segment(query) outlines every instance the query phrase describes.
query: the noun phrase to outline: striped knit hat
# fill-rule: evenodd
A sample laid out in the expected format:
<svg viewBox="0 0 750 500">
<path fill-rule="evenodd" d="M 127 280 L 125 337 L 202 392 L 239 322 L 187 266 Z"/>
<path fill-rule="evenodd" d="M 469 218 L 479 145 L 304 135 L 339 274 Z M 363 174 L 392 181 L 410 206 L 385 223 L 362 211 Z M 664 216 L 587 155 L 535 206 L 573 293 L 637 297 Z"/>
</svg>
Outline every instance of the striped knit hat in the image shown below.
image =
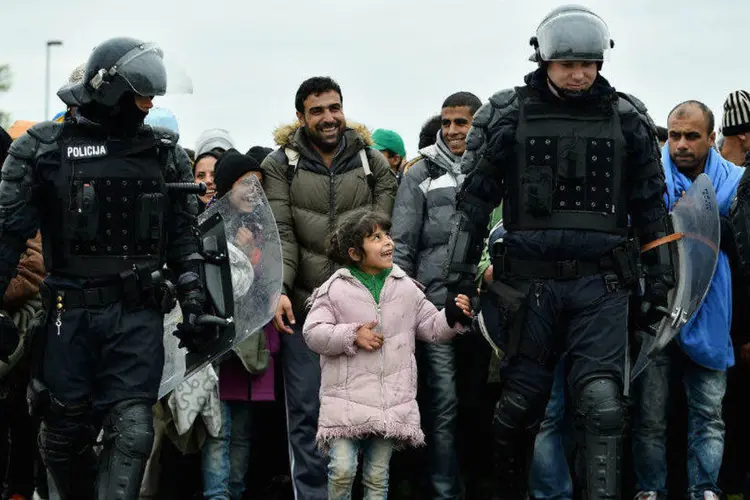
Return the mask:
<svg viewBox="0 0 750 500">
<path fill-rule="evenodd" d="M 723 105 L 724 113 L 721 133 L 725 136 L 732 136 L 748 132 L 750 132 L 750 93 L 744 90 L 740 90 L 730 93 Z"/>
</svg>

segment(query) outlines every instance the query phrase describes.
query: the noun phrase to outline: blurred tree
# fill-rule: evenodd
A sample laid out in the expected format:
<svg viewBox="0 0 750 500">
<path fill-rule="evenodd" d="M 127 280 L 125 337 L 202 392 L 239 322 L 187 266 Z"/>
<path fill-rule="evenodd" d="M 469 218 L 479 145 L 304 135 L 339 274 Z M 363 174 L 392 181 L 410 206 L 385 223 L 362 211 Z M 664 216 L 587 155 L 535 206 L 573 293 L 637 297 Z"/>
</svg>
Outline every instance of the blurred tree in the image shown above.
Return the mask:
<svg viewBox="0 0 750 500">
<path fill-rule="evenodd" d="M 0 94 L 8 91 L 11 87 L 12 75 L 9 65 L 5 64 L 0 64 Z M 10 115 L 7 113 L 0 110 L 0 126 L 7 129 L 10 125 Z"/>
</svg>

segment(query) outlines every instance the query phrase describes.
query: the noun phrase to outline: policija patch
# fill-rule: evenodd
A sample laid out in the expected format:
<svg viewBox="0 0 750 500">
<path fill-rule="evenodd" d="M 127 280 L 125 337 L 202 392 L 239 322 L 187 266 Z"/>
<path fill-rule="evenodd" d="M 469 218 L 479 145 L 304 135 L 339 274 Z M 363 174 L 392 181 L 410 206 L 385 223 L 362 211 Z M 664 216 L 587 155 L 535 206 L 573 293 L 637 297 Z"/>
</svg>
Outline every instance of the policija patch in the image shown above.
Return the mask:
<svg viewBox="0 0 750 500">
<path fill-rule="evenodd" d="M 81 159 L 107 156 L 107 150 L 104 144 L 93 145 L 89 144 L 85 144 L 81 145 L 72 145 L 67 147 L 67 159 Z"/>
</svg>

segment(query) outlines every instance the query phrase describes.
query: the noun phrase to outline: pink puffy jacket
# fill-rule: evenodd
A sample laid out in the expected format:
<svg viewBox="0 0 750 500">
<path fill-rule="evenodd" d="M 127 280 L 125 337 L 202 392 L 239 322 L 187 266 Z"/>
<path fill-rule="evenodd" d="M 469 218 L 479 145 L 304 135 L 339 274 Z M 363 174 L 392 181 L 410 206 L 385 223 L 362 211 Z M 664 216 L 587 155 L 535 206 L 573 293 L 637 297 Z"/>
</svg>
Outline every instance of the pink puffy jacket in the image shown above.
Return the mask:
<svg viewBox="0 0 750 500">
<path fill-rule="evenodd" d="M 417 384 L 416 361 L 414 355 L 416 337 L 434 343 L 450 340 L 460 329 L 458 323 L 455 328 L 449 327 L 444 313 L 427 300 L 419 285 L 407 276 L 403 270 L 394 265 L 382 289 L 379 306 L 369 290 L 346 269 L 340 269 L 313 293 L 311 300 L 312 305 L 303 328 L 303 333 L 308 346 L 320 356 L 322 379 L 320 391 L 320 411 L 317 440 L 321 447 L 325 447 L 332 438 L 359 438 L 374 434 L 404 442 L 410 445 L 420 445 L 424 443 L 416 397 Z M 355 344 L 356 334 L 359 327 L 371 321 L 379 321 L 376 329 L 384 334 L 385 340 L 381 349 L 373 352 L 359 350 Z"/>
</svg>

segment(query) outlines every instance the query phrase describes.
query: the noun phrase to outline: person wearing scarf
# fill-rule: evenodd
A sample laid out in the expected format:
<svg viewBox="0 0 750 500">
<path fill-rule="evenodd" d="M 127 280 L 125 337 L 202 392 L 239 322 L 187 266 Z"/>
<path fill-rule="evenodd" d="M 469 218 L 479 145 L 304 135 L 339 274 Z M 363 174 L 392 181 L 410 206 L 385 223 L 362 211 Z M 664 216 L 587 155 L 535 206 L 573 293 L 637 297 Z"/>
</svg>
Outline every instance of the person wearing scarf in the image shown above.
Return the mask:
<svg viewBox="0 0 750 500">
<path fill-rule="evenodd" d="M 726 370 L 735 363 L 730 333 L 732 317 L 732 283 L 729 262 L 725 249 L 725 235 L 729 235 L 729 210 L 744 170 L 721 157 L 713 146 L 715 138 L 713 114 L 704 104 L 696 101 L 688 101 L 675 107 L 668 117 L 669 140 L 661 151 L 667 189 L 665 200 L 670 212 L 698 175 L 705 173 L 710 179 L 716 192 L 722 224 L 722 247 L 711 286 L 701 306 L 677 337 L 636 381 L 640 401 L 634 427 L 634 464 L 640 500 L 653 499 L 666 493 L 666 434 L 670 367 L 678 365 L 688 404 L 688 498 L 714 500 L 720 493 L 717 483 L 724 449 L 724 426 L 721 410 L 726 387 Z"/>
</svg>

